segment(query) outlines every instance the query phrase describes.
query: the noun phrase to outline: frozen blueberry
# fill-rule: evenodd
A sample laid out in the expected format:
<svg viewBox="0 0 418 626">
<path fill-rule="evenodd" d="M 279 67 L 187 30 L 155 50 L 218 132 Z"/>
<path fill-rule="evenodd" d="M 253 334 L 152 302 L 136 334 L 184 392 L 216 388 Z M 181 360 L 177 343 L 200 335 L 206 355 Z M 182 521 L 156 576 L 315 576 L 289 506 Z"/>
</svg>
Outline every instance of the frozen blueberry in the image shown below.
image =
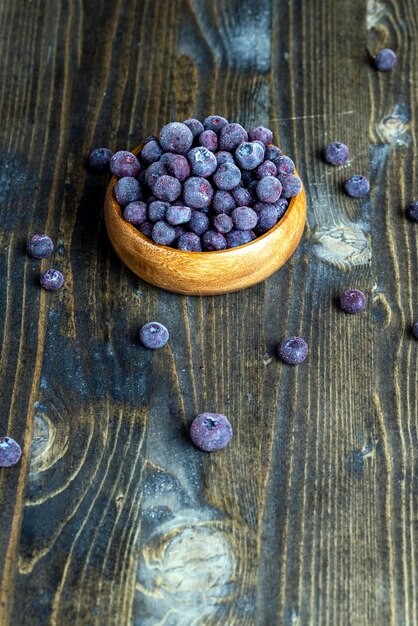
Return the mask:
<svg viewBox="0 0 418 626">
<path fill-rule="evenodd" d="M 241 173 L 239 168 L 235 165 L 231 163 L 225 163 L 217 167 L 216 171 L 213 177 L 214 182 L 219 189 L 229 191 L 237 187 L 241 180 Z"/>
<path fill-rule="evenodd" d="M 150 221 L 155 222 L 160 221 L 165 219 L 166 213 L 170 205 L 168 203 L 157 200 L 150 203 L 148 207 L 148 216 Z"/>
<path fill-rule="evenodd" d="M 191 215 L 191 209 L 186 206 L 174 205 L 176 206 L 170 206 L 167 210 L 166 215 L 166 219 L 168 223 L 175 226 L 176 225 L 183 224 L 189 222 Z"/>
<path fill-rule="evenodd" d="M 216 231 L 212 230 L 208 230 L 203 234 L 202 239 L 202 246 L 204 250 L 209 251 L 223 250 L 227 247 L 227 243 L 223 235 Z"/>
<path fill-rule="evenodd" d="M 151 235 L 152 238 L 155 243 L 168 246 L 175 240 L 176 236 L 175 229 L 164 221 L 159 221 L 154 224 Z"/>
<path fill-rule="evenodd" d="M 370 185 L 368 179 L 361 175 L 355 175 L 348 179 L 345 183 L 345 190 L 348 195 L 352 197 L 358 198 L 367 195 L 370 189 Z"/>
<path fill-rule="evenodd" d="M 397 61 L 397 55 L 393 50 L 388 48 L 383 48 L 385 49 L 380 50 L 374 59 L 377 70 L 382 71 L 390 71 L 395 65 Z"/>
<path fill-rule="evenodd" d="M 128 176 L 119 179 L 115 185 L 114 188 L 116 199 L 119 205 L 123 207 L 130 203 L 141 199 L 142 197 L 141 189 L 140 184 L 134 177 Z"/>
<path fill-rule="evenodd" d="M 108 170 L 109 166 L 113 153 L 110 149 L 106 148 L 98 148 L 90 152 L 89 157 L 89 164 L 92 169 L 99 171 Z"/>
<path fill-rule="evenodd" d="M 244 142 L 239 145 L 235 152 L 235 159 L 238 164 L 242 169 L 247 170 L 252 170 L 256 168 L 261 164 L 264 159 L 264 152 L 263 148 L 261 144 L 257 142 Z"/>
<path fill-rule="evenodd" d="M 149 238 L 151 238 L 153 229 L 154 223 L 153 223 L 149 221 L 146 221 L 139 225 L 139 231 L 145 236 Z"/>
<path fill-rule="evenodd" d="M 226 447 L 231 440 L 233 433 L 232 427 L 226 416 L 221 414 L 205 412 L 196 416 L 191 425 L 190 430 L 190 436 L 193 443 L 200 449 L 207 452 L 215 452 Z"/>
<path fill-rule="evenodd" d="M 150 135 L 146 137 L 143 143 L 144 145 L 151 141 L 157 141 L 158 143 L 158 137 L 154 135 Z"/>
<path fill-rule="evenodd" d="M 248 141 L 248 136 L 246 131 L 240 124 L 232 123 L 224 126 L 220 132 L 219 141 L 219 146 L 220 150 L 224 151 L 228 151 L 232 152 L 241 144 Z"/>
<path fill-rule="evenodd" d="M 249 141 L 254 141 L 258 140 L 267 145 L 272 143 L 273 138 L 273 134 L 271 130 L 262 126 L 251 129 L 248 132 L 248 137 Z"/>
<path fill-rule="evenodd" d="M 160 143 L 164 151 L 181 154 L 187 152 L 193 143 L 193 135 L 190 129 L 184 124 L 177 122 L 166 124 L 160 131 Z"/>
<path fill-rule="evenodd" d="M 295 165 L 292 159 L 287 156 L 283 155 L 276 159 L 275 163 L 277 168 L 278 176 L 282 175 L 293 174 L 295 169 Z"/>
<path fill-rule="evenodd" d="M 196 147 L 188 152 L 187 156 L 190 166 L 192 174 L 196 176 L 209 177 L 215 170 L 217 166 L 216 156 L 211 151 L 204 147 Z"/>
<path fill-rule="evenodd" d="M 240 246 L 248 243 L 256 238 L 254 232 L 251 230 L 233 230 L 226 234 L 227 247 L 232 248 Z"/>
<path fill-rule="evenodd" d="M 410 203 L 407 208 L 407 215 L 409 219 L 413 221 L 418 222 L 418 200 L 414 202 Z"/>
<path fill-rule="evenodd" d="M 349 156 L 349 151 L 348 147 L 344 144 L 340 142 L 330 142 L 326 147 L 324 151 L 324 156 L 327 162 L 332 165 L 336 166 L 340 166 L 345 164 L 348 160 Z"/>
<path fill-rule="evenodd" d="M 186 232 L 179 237 L 177 244 L 178 249 L 180 250 L 192 252 L 201 252 L 202 250 L 201 242 L 200 237 L 196 234 L 192 232 Z"/>
<path fill-rule="evenodd" d="M 199 145 L 206 148 L 214 153 L 217 149 L 218 145 L 218 136 L 214 131 L 210 130 L 204 130 L 199 136 Z"/>
<path fill-rule="evenodd" d="M 16 465 L 19 461 L 21 457 L 22 453 L 21 448 L 17 442 L 13 438 L 6 436 L 0 436 L 0 467 L 10 467 Z"/>
<path fill-rule="evenodd" d="M 262 234 L 268 231 L 276 225 L 278 220 L 278 213 L 275 205 L 270 205 L 262 203 L 258 203 L 264 206 L 259 210 L 258 215 L 258 219 L 257 228 Z"/>
<path fill-rule="evenodd" d="M 142 327 L 139 332 L 139 337 L 141 342 L 143 346 L 149 349 L 159 349 L 163 347 L 168 342 L 169 338 L 169 333 L 166 327 L 162 324 L 158 322 L 149 322 Z"/>
<path fill-rule="evenodd" d="M 209 182 L 205 178 L 197 177 L 191 177 L 185 181 L 183 190 L 184 202 L 188 207 L 200 209 L 210 206 L 213 195 L 213 189 Z"/>
<path fill-rule="evenodd" d="M 186 228 L 181 224 L 179 225 L 174 226 L 175 232 L 175 240 L 178 240 L 181 236 L 187 232 L 188 232 Z"/>
<path fill-rule="evenodd" d="M 261 179 L 262 178 L 268 176 L 276 176 L 277 174 L 277 167 L 273 162 L 269 160 L 265 160 L 264 162 L 259 165 L 255 171 L 257 178 Z"/>
<path fill-rule="evenodd" d="M 224 151 L 220 151 L 218 152 L 217 152 L 215 156 L 216 156 L 218 166 L 224 163 L 228 162 L 234 164 L 235 164 L 234 158 L 232 154 L 230 152 Z"/>
<path fill-rule="evenodd" d="M 249 191 L 244 187 L 239 186 L 231 191 L 232 196 L 237 206 L 248 206 L 251 201 L 251 195 Z"/>
<path fill-rule="evenodd" d="M 192 133 L 193 139 L 196 139 L 204 130 L 203 124 L 198 120 L 193 118 L 189 118 L 183 122 L 190 130 Z"/>
<path fill-rule="evenodd" d="M 146 164 L 150 164 L 159 160 L 163 152 L 162 148 L 157 140 L 152 139 L 144 145 L 141 152 L 141 157 Z"/>
<path fill-rule="evenodd" d="M 286 211 L 288 207 L 288 202 L 289 201 L 284 198 L 279 198 L 279 199 L 274 205 L 277 210 L 278 216 L 278 220 L 283 216 Z"/>
<path fill-rule="evenodd" d="M 167 170 L 165 164 L 160 161 L 151 164 L 145 171 L 144 177 L 146 183 L 151 190 L 154 184 L 159 177 L 167 174 Z"/>
<path fill-rule="evenodd" d="M 135 177 L 139 174 L 141 170 L 141 166 L 136 156 L 128 151 L 119 151 L 112 155 L 110 162 L 110 169 L 113 174 L 119 177 Z"/>
<path fill-rule="evenodd" d="M 228 124 L 228 120 L 223 117 L 214 115 L 208 117 L 204 119 L 203 124 L 205 130 L 211 130 L 218 134 L 222 128 Z"/>
<path fill-rule="evenodd" d="M 256 188 L 257 197 L 263 202 L 275 203 L 280 197 L 282 191 L 282 187 L 281 183 L 278 179 L 273 176 L 266 176 L 259 181 Z"/>
<path fill-rule="evenodd" d="M 348 290 L 340 295 L 340 303 L 341 309 L 347 313 L 354 314 L 358 313 L 364 310 L 366 306 L 367 300 L 365 295 L 362 291 L 358 290 Z"/>
<path fill-rule="evenodd" d="M 415 337 L 418 339 L 418 321 L 415 321 L 413 324 L 412 330 Z"/>
<path fill-rule="evenodd" d="M 270 145 L 266 147 L 265 155 L 265 159 L 271 161 L 275 163 L 278 158 L 282 155 L 282 151 L 276 146 L 274 145 Z"/>
<path fill-rule="evenodd" d="M 207 215 L 197 210 L 193 210 L 190 219 L 188 223 L 188 228 L 192 231 L 197 235 L 201 235 L 209 229 L 209 219 Z"/>
<path fill-rule="evenodd" d="M 168 174 L 176 178 L 182 182 L 188 178 L 190 174 L 190 167 L 187 158 L 181 155 L 169 153 L 165 153 L 161 160 L 166 167 Z"/>
<path fill-rule="evenodd" d="M 125 208 L 123 213 L 125 220 L 135 225 L 139 225 L 147 220 L 147 206 L 144 202 L 140 201 L 135 201 L 128 204 Z"/>
<path fill-rule="evenodd" d="M 229 215 L 221 213 L 215 216 L 213 222 L 215 227 L 217 231 L 223 234 L 230 232 L 233 228 L 233 223 L 232 219 Z"/>
<path fill-rule="evenodd" d="M 238 207 L 233 210 L 231 215 L 234 225 L 237 230 L 250 230 L 254 228 L 257 224 L 258 219 L 258 215 L 252 208 L 248 207 Z"/>
<path fill-rule="evenodd" d="M 40 279 L 40 283 L 46 290 L 53 291 L 59 290 L 63 286 L 64 280 L 63 274 L 59 271 L 54 269 L 47 269 L 42 275 Z"/>
<path fill-rule="evenodd" d="M 154 195 L 161 200 L 169 202 L 173 202 L 180 196 L 181 192 L 181 184 L 179 180 L 171 176 L 167 175 L 161 175 L 155 182 L 152 188 Z"/>
<path fill-rule="evenodd" d="M 293 197 L 299 194 L 302 189 L 302 182 L 296 175 L 290 174 L 288 175 L 280 175 L 279 177 L 282 187 L 282 197 L 287 198 Z"/>
<path fill-rule="evenodd" d="M 218 214 L 225 213 L 230 213 L 236 206 L 233 196 L 227 191 L 220 190 L 215 192 L 212 203 L 213 211 Z"/>
<path fill-rule="evenodd" d="M 54 250 L 54 246 L 52 241 L 50 237 L 45 234 L 36 234 L 31 237 L 27 244 L 27 251 L 30 256 L 34 258 L 41 259 L 48 257 Z"/>
<path fill-rule="evenodd" d="M 302 363 L 306 359 L 308 352 L 308 346 L 304 339 L 300 337 L 290 337 L 280 343 L 278 350 L 278 354 L 282 361 L 288 364 L 292 365 L 296 365 Z"/>
</svg>

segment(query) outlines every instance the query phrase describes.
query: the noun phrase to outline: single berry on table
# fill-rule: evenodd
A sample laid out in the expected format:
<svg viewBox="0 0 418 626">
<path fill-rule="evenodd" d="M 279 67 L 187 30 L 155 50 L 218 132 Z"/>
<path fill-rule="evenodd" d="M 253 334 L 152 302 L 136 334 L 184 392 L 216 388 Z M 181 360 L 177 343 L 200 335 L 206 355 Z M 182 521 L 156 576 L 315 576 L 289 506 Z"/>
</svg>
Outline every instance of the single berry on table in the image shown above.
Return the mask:
<svg viewBox="0 0 418 626">
<path fill-rule="evenodd" d="M 265 160 L 259 165 L 255 171 L 257 178 L 261 179 L 262 178 L 268 176 L 276 176 L 277 174 L 277 167 L 273 162 L 269 160 Z"/>
<path fill-rule="evenodd" d="M 273 134 L 271 130 L 262 126 L 259 126 L 248 131 L 248 137 L 249 141 L 260 141 L 266 145 L 266 146 L 272 143 L 273 138 Z"/>
<path fill-rule="evenodd" d="M 214 131 L 210 130 L 204 130 L 199 136 L 199 145 L 206 148 L 214 153 L 217 149 L 218 145 L 218 136 Z"/>
<path fill-rule="evenodd" d="M 397 55 L 393 50 L 388 48 L 383 48 L 385 49 L 380 50 L 374 59 L 376 67 L 379 71 L 390 71 L 395 65 L 397 61 Z"/>
<path fill-rule="evenodd" d="M 150 221 L 155 222 L 160 221 L 165 219 L 166 213 L 170 205 L 171 204 L 157 200 L 152 202 L 148 206 L 148 216 Z"/>
<path fill-rule="evenodd" d="M 233 210 L 236 206 L 235 200 L 229 191 L 219 190 L 215 192 L 212 202 L 212 207 L 215 213 L 219 214 L 222 213 L 228 213 Z"/>
<path fill-rule="evenodd" d="M 370 185 L 368 179 L 361 175 L 354 175 L 345 182 L 345 190 L 348 195 L 355 198 L 359 198 L 367 195 L 370 189 Z"/>
<path fill-rule="evenodd" d="M 244 187 L 238 186 L 230 192 L 235 202 L 236 206 L 248 206 L 251 201 L 251 195 L 249 191 Z"/>
<path fill-rule="evenodd" d="M 232 427 L 227 417 L 223 414 L 206 412 L 196 416 L 191 425 L 190 430 L 190 435 L 191 439 L 196 446 L 202 450 L 208 452 L 215 452 L 226 447 L 231 440 L 233 433 Z"/>
<path fill-rule="evenodd" d="M 200 211 L 196 210 L 192 210 L 191 218 L 188 223 L 188 227 L 191 231 L 197 235 L 201 235 L 209 229 L 209 220 L 208 216 Z"/>
<path fill-rule="evenodd" d="M 46 290 L 53 291 L 59 290 L 63 286 L 64 280 L 63 274 L 59 270 L 51 269 L 47 269 L 42 275 L 40 279 L 40 283 Z"/>
<path fill-rule="evenodd" d="M 225 191 L 229 191 L 237 187 L 241 180 L 241 173 L 239 168 L 235 164 L 229 163 L 225 163 L 218 166 L 214 174 L 213 179 L 214 182 L 218 188 Z"/>
<path fill-rule="evenodd" d="M 196 176 L 204 177 L 208 177 L 213 174 L 217 167 L 217 163 L 215 155 L 211 151 L 204 147 L 199 146 L 191 149 L 188 153 L 187 156 L 190 166 L 192 174 Z"/>
<path fill-rule="evenodd" d="M 414 336 L 418 339 L 418 321 L 415 321 L 412 328 Z"/>
<path fill-rule="evenodd" d="M 178 122 L 174 122 L 166 125 L 161 129 L 159 141 L 161 146 L 165 152 L 170 152 L 180 154 L 187 152 L 190 148 L 193 142 L 193 135 L 190 129 L 184 124 Z"/>
<path fill-rule="evenodd" d="M 215 154 L 218 166 L 224 163 L 228 162 L 234 164 L 235 164 L 234 158 L 232 154 L 230 152 L 226 151 L 219 151 Z"/>
<path fill-rule="evenodd" d="M 162 348 L 166 344 L 169 339 L 169 333 L 166 327 L 162 324 L 158 322 L 149 322 L 142 327 L 139 332 L 139 337 L 141 342 L 143 346 L 149 349 L 158 349 Z"/>
<path fill-rule="evenodd" d="M 22 453 L 21 448 L 17 442 L 13 438 L 6 436 L 0 436 L 0 467 L 10 467 L 16 465 L 19 461 L 21 457 Z"/>
<path fill-rule="evenodd" d="M 155 182 L 152 188 L 153 194 L 161 200 L 168 202 L 173 202 L 180 196 L 181 192 L 181 184 L 179 180 L 171 176 L 167 175 L 161 175 Z"/>
<path fill-rule="evenodd" d="M 277 172 L 279 176 L 282 175 L 293 174 L 295 169 L 295 165 L 292 159 L 287 156 L 283 155 L 276 159 L 275 164 L 277 168 Z"/>
<path fill-rule="evenodd" d="M 176 236 L 175 229 L 164 221 L 159 221 L 154 224 L 152 231 L 151 237 L 155 243 L 168 246 L 175 240 Z"/>
<path fill-rule="evenodd" d="M 192 132 L 193 140 L 197 139 L 202 132 L 204 131 L 204 127 L 202 123 L 198 120 L 193 118 L 189 118 L 183 122 L 189 129 Z"/>
<path fill-rule="evenodd" d="M 110 162 L 110 169 L 113 174 L 119 177 L 135 177 L 139 174 L 141 170 L 141 166 L 136 156 L 128 151 L 119 151 L 112 155 Z"/>
<path fill-rule="evenodd" d="M 326 147 L 324 151 L 324 156 L 327 162 L 332 165 L 336 166 L 340 166 L 345 164 L 348 160 L 349 156 L 349 150 L 347 146 L 343 143 L 339 142 L 330 142 Z"/>
<path fill-rule="evenodd" d="M 119 179 L 115 185 L 114 188 L 116 199 L 119 205 L 123 207 L 130 203 L 142 199 L 142 194 L 140 184 L 136 178 L 129 176 Z"/>
<path fill-rule="evenodd" d="M 175 226 L 189 222 L 191 215 L 191 209 L 186 206 L 177 205 L 173 205 L 175 206 L 170 206 L 167 210 L 166 215 L 166 219 L 168 223 Z"/>
<path fill-rule="evenodd" d="M 141 157 L 146 164 L 150 164 L 159 160 L 163 153 L 163 151 L 158 141 L 154 139 L 152 139 L 144 145 L 141 151 Z"/>
<path fill-rule="evenodd" d="M 126 205 L 123 212 L 124 218 L 127 221 L 135 225 L 139 225 L 146 221 L 147 221 L 147 206 L 144 202 L 140 201 L 135 201 Z"/>
<path fill-rule="evenodd" d="M 232 211 L 231 215 L 234 225 L 237 230 L 251 230 L 257 225 L 258 219 L 258 214 L 252 208 L 248 207 L 238 207 Z"/>
<path fill-rule="evenodd" d="M 261 144 L 257 142 L 245 142 L 240 144 L 237 148 L 235 152 L 235 159 L 237 163 L 242 169 L 247 170 L 253 170 L 264 161 L 264 150 Z"/>
<path fill-rule="evenodd" d="M 285 198 L 290 198 L 295 196 L 299 194 L 302 189 L 302 182 L 296 175 L 290 174 L 288 175 L 280 175 L 279 179 L 282 186 L 282 196 Z"/>
<path fill-rule="evenodd" d="M 205 130 L 211 130 L 218 134 L 224 126 L 228 125 L 228 121 L 224 117 L 213 115 L 205 118 L 203 122 L 203 126 Z"/>
<path fill-rule="evenodd" d="M 362 291 L 358 290 L 347 290 L 340 295 L 340 303 L 341 309 L 347 313 L 356 314 L 364 310 L 366 306 L 367 300 L 366 296 Z"/>
<path fill-rule="evenodd" d="M 204 250 L 209 251 L 213 251 L 222 250 L 226 248 L 227 244 L 226 240 L 221 233 L 213 230 L 208 230 L 203 234 L 202 239 L 202 246 Z"/>
<path fill-rule="evenodd" d="M 113 153 L 110 149 L 106 148 L 97 148 L 90 152 L 89 157 L 89 166 L 93 169 L 99 171 L 108 170 Z"/>
<path fill-rule="evenodd" d="M 30 256 L 34 258 L 41 259 L 48 257 L 54 250 L 54 246 L 52 241 L 50 237 L 45 234 L 36 234 L 31 237 L 27 244 L 27 251 Z"/>
<path fill-rule="evenodd" d="M 290 365 L 296 365 L 302 363 L 306 359 L 308 352 L 308 346 L 306 342 L 303 338 L 294 336 L 286 339 L 280 343 L 278 350 L 278 354 L 281 360 Z"/>
<path fill-rule="evenodd" d="M 232 219 L 228 214 L 220 214 L 216 215 L 213 221 L 214 226 L 219 233 L 225 234 L 229 232 L 233 229 L 233 223 Z"/>
<path fill-rule="evenodd" d="M 178 249 L 181 250 L 191 252 L 201 252 L 202 250 L 201 242 L 200 237 L 196 234 L 192 232 L 186 232 L 179 237 L 177 244 Z"/>
<path fill-rule="evenodd" d="M 206 178 L 198 177 L 191 177 L 185 181 L 183 189 L 184 204 L 192 208 L 201 209 L 209 206 L 212 200 L 213 194 L 213 189 L 209 182 Z"/>
<path fill-rule="evenodd" d="M 225 235 L 227 243 L 227 248 L 232 248 L 240 246 L 250 242 L 256 238 L 255 233 L 251 230 L 233 230 Z"/>
<path fill-rule="evenodd" d="M 256 189 L 257 197 L 263 202 L 275 203 L 280 197 L 282 190 L 282 185 L 280 181 L 273 176 L 267 176 L 259 180 Z"/>
<path fill-rule="evenodd" d="M 418 222 L 418 200 L 414 202 L 410 203 L 407 208 L 407 215 L 409 219 L 413 221 Z"/>
<path fill-rule="evenodd" d="M 181 155 L 170 153 L 165 153 L 160 161 L 164 163 L 167 170 L 168 174 L 176 178 L 181 182 L 182 182 L 188 178 L 190 174 L 190 166 L 187 158 Z"/>
<path fill-rule="evenodd" d="M 219 141 L 219 147 L 221 151 L 228 151 L 232 152 L 241 144 L 248 141 L 248 135 L 244 128 L 239 124 L 235 123 L 231 123 L 224 126 L 220 132 Z"/>
</svg>

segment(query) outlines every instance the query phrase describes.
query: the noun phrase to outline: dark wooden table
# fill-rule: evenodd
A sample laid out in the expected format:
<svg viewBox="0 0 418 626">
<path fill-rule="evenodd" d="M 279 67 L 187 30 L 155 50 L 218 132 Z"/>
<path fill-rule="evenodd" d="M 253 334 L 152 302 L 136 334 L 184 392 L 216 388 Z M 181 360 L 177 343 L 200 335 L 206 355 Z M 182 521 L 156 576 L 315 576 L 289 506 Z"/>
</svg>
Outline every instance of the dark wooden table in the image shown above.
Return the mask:
<svg viewBox="0 0 418 626">
<path fill-rule="evenodd" d="M 1 244 L 0 248 L 1 398 L 0 430 L 23 443 L 22 464 L 0 472 L 0 626 L 210 626 L 409 626 L 418 624 L 418 521 L 417 344 L 410 329 L 418 313 L 418 229 L 404 218 L 405 202 L 418 197 L 418 152 L 416 134 L 418 95 L 418 13 L 416 0 L 216 0 L 3 0 L 0 5 L 1 33 Z M 195 298 L 173 295 L 147 285 L 126 270 L 110 248 L 103 222 L 102 206 L 108 177 L 89 173 L 84 162 L 91 147 L 132 148 L 168 121 L 218 113 L 247 126 L 270 125 L 280 146 L 295 159 L 307 188 L 309 220 L 304 239 L 291 261 L 266 282 L 242 292 L 220 297 Z M 234 424 L 235 440 L 222 454 L 206 455 L 190 445 L 186 428 L 196 413 L 209 409 L 226 413 Z M 311 346 L 308 361 L 297 369 L 281 365 L 275 355 L 279 338 L 295 334 L 303 335 Z M 137 328 L 150 319 L 159 319 L 171 329 L 170 346 L 154 354 L 141 348 L 136 339 Z M 368 295 L 368 311 L 354 318 L 343 314 L 335 304 L 336 295 L 348 287 L 362 288 Z M 56 255 L 40 263 L 24 254 L 26 237 L 36 232 L 48 232 L 57 243 Z M 320 157 L 324 145 L 334 138 L 348 143 L 352 164 L 343 168 L 328 167 Z M 355 201 L 342 193 L 342 181 L 356 172 L 371 177 L 371 197 Z M 369 57 L 385 44 L 399 52 L 398 66 L 390 75 L 375 72 Z M 61 268 L 67 281 L 61 293 L 48 294 L 37 286 L 41 267 Z"/>
</svg>

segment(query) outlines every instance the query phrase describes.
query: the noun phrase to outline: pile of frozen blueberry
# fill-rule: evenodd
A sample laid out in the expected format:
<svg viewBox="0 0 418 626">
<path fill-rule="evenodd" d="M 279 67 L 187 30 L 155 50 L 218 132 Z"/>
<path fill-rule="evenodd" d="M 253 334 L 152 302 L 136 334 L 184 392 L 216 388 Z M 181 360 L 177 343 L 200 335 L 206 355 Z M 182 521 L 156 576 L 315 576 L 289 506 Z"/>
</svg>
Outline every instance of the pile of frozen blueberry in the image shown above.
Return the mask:
<svg viewBox="0 0 418 626">
<path fill-rule="evenodd" d="M 223 116 L 211 115 L 202 122 L 196 119 L 169 123 L 162 128 L 158 137 L 152 136 L 147 138 L 138 156 L 126 151 L 119 151 L 111 156 L 108 151 L 104 155 L 91 154 L 90 161 L 93 166 L 110 160 L 110 171 L 120 178 L 114 188 L 116 200 L 122 208 L 125 219 L 136 226 L 140 231 L 156 243 L 192 252 L 224 250 L 247 243 L 270 230 L 285 213 L 290 199 L 301 191 L 302 183 L 296 175 L 294 162 L 273 144 L 272 130 L 261 126 L 247 131 L 239 123 L 230 123 Z"/>
</svg>

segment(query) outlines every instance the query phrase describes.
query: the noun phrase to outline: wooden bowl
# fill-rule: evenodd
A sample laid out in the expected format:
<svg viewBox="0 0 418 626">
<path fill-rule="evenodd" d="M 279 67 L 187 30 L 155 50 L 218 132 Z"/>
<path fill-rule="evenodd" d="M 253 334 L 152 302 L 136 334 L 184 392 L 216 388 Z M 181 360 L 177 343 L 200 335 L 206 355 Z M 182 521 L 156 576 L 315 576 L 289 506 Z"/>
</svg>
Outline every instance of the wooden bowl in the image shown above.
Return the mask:
<svg viewBox="0 0 418 626">
<path fill-rule="evenodd" d="M 220 251 L 206 252 L 187 252 L 154 243 L 123 218 L 122 211 L 115 198 L 113 188 L 118 179 L 115 175 L 110 181 L 105 200 L 105 222 L 111 243 L 123 263 L 142 279 L 165 290 L 188 295 L 214 295 L 237 291 L 259 283 L 271 275 L 285 263 L 297 248 L 303 232 L 306 219 L 306 197 L 304 189 L 290 201 L 288 209 L 280 221 L 269 231 L 251 242 L 235 248 Z M 143 146 L 139 146 L 133 152 L 138 153 Z"/>
</svg>

